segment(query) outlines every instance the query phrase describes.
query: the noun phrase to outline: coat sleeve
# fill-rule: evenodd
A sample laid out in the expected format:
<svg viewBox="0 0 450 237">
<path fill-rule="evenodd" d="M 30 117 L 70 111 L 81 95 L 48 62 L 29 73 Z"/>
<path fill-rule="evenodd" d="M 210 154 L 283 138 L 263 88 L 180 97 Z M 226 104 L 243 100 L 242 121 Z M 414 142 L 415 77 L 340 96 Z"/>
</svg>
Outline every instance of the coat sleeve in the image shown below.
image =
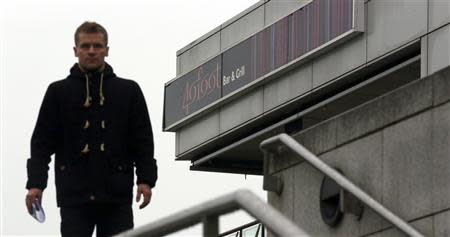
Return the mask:
<svg viewBox="0 0 450 237">
<path fill-rule="evenodd" d="M 27 161 L 27 169 L 28 179 L 26 185 L 26 189 L 37 188 L 44 190 L 47 186 L 48 173 L 50 158 L 55 152 L 57 136 L 57 103 L 54 89 L 52 85 L 50 85 L 47 90 L 41 105 L 36 125 L 35 126 L 31 140 L 31 156 Z"/>
<path fill-rule="evenodd" d="M 137 184 L 147 184 L 151 187 L 155 186 L 157 178 L 157 168 L 156 161 L 154 158 L 154 145 L 152 128 L 147 107 L 144 96 L 138 84 L 134 82 L 134 91 L 129 119 L 129 139 L 128 141 L 129 151 L 134 159 L 134 161 L 136 168 Z"/>
</svg>

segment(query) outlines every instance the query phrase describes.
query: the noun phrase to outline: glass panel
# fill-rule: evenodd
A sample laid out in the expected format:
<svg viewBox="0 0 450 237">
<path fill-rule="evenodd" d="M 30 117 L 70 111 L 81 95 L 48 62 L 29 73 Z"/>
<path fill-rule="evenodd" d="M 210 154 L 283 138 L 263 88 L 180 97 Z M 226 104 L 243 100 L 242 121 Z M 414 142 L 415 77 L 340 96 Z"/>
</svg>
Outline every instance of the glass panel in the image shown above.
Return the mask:
<svg viewBox="0 0 450 237">
<path fill-rule="evenodd" d="M 259 224 L 247 228 L 242 231 L 243 235 L 241 236 L 246 237 L 262 237 L 261 232 L 261 224 Z"/>
</svg>

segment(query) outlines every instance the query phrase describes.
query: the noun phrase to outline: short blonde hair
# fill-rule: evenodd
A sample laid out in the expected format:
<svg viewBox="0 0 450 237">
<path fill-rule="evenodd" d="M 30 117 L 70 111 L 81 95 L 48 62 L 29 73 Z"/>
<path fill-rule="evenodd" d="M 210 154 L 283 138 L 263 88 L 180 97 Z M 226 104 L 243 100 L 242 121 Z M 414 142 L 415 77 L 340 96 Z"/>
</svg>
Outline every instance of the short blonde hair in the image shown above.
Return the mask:
<svg viewBox="0 0 450 237">
<path fill-rule="evenodd" d="M 106 45 L 108 45 L 108 34 L 105 28 L 99 24 L 95 22 L 92 22 L 86 21 L 77 28 L 74 35 L 75 45 L 78 45 L 79 41 L 79 34 L 82 33 L 100 33 L 104 36 L 105 44 Z"/>
</svg>

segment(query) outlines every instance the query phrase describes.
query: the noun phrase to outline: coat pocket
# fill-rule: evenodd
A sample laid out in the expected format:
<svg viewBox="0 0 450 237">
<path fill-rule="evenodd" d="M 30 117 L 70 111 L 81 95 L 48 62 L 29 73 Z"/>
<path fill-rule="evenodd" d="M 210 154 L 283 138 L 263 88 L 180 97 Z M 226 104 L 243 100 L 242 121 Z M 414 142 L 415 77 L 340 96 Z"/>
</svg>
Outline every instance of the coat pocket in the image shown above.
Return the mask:
<svg viewBox="0 0 450 237">
<path fill-rule="evenodd" d="M 87 178 L 86 173 L 87 167 L 82 163 L 69 164 L 65 163 L 56 164 L 55 169 L 55 180 L 56 188 L 58 195 L 67 196 L 80 195 L 87 192 L 88 186 Z"/>
<path fill-rule="evenodd" d="M 109 163 L 109 175 L 107 181 L 107 185 L 109 193 L 114 196 L 125 197 L 132 195 L 133 189 L 133 185 L 134 177 L 133 173 L 134 169 L 132 163 L 119 162 Z"/>
</svg>

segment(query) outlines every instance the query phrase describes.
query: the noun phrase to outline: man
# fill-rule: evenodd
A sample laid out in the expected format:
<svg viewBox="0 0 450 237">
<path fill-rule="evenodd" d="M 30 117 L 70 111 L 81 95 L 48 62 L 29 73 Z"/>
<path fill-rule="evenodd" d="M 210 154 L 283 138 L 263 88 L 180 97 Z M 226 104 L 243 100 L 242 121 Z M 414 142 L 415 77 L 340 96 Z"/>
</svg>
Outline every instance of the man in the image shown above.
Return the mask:
<svg viewBox="0 0 450 237">
<path fill-rule="evenodd" d="M 91 236 L 95 226 L 97 230 L 97 236 L 109 236 L 133 228 L 132 200 L 134 177 L 133 171 L 136 167 L 137 185 L 136 203 L 143 199 L 140 208 L 147 206 L 150 201 L 157 177 L 156 161 L 153 157 L 154 147 L 152 130 L 145 99 L 137 83 L 117 77 L 105 60 L 108 55 L 108 34 L 102 26 L 94 22 L 85 22 L 76 29 L 74 52 L 79 61 L 71 69 L 68 78 L 50 84 L 44 97 L 31 141 L 31 157 L 27 162 L 28 180 L 26 186 L 28 193 L 26 197 L 26 205 L 30 214 L 32 210 L 32 203 L 36 201 L 41 202 L 43 191 L 47 185 L 50 156 L 55 153 L 55 176 L 57 203 L 60 208 L 62 236 Z"/>
</svg>

